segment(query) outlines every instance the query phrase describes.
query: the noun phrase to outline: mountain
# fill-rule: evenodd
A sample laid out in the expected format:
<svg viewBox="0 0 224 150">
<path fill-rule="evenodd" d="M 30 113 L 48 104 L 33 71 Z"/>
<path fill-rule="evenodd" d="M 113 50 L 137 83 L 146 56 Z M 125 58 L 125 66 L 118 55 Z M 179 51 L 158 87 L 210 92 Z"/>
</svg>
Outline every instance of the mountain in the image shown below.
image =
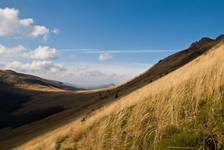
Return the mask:
<svg viewBox="0 0 224 150">
<path fill-rule="evenodd" d="M 199 127 L 194 124 L 197 135 L 192 135 L 192 144 L 183 137 L 191 137 L 192 130 L 188 129 L 185 132 L 185 127 L 180 123 L 187 123 L 187 117 L 194 118 L 201 111 L 205 111 L 200 107 L 207 107 L 207 97 L 212 96 L 211 91 L 217 92 L 214 86 L 221 87 L 222 55 L 223 42 L 224 38 L 222 35 L 215 39 L 204 38 L 194 43 L 188 48 L 170 56 L 160 61 L 144 73 L 124 84 L 105 89 L 89 90 L 84 91 L 71 88 L 64 85 L 59 82 L 51 81 L 28 75 L 20 74 L 10 71 L 2 71 L 2 74 L 11 74 L 9 75 L 0 75 L 2 89 L 9 89 L 4 93 L 0 93 L 3 97 L 9 96 L 12 101 L 17 98 L 16 106 L 10 104 L 5 104 L 5 100 L 1 99 L 1 107 L 9 108 L 3 116 L 7 116 L 0 131 L 0 149 L 9 149 L 16 146 L 20 149 L 108 149 L 149 149 L 158 145 L 178 147 L 196 147 L 198 143 L 202 143 L 201 138 L 205 141 L 210 139 L 210 135 L 212 140 L 217 140 L 217 146 L 221 139 L 213 138 L 211 134 L 201 134 L 207 138 L 198 137 Z M 202 114 L 201 118 L 206 120 L 205 114 Z M 175 141 L 168 141 L 169 137 L 175 139 Z M 184 120 L 178 115 L 183 114 Z M 208 126 L 212 129 L 211 125 L 203 124 L 202 125 Z M 183 146 L 183 141 L 189 142 Z M 217 104 L 223 105 L 218 100 Z M 163 131 L 168 130 L 168 135 Z M 222 136 L 220 133 L 214 135 Z M 176 125 L 181 124 L 180 128 Z M 186 128 L 191 125 L 187 124 Z M 212 78 L 211 82 L 208 78 Z M 220 81 L 215 78 L 220 78 Z M 187 134 L 182 135 L 182 132 Z"/>
<path fill-rule="evenodd" d="M 43 79 L 39 77 L 36 76 L 19 73 L 16 72 L 11 70 L 0 70 L 0 80 L 5 83 L 14 87 L 25 88 L 25 89 L 29 89 L 29 87 L 32 87 L 32 90 L 34 90 L 34 86 L 37 90 L 58 90 L 77 90 L 79 89 L 71 86 L 68 86 L 65 84 L 61 82 L 50 80 Z"/>
</svg>

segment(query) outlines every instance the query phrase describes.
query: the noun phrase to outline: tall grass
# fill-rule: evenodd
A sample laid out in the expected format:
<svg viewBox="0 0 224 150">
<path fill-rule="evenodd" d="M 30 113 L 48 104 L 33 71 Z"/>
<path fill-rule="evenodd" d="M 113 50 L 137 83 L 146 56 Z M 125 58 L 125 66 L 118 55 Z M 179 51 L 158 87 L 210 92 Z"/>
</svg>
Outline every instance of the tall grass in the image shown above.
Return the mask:
<svg viewBox="0 0 224 150">
<path fill-rule="evenodd" d="M 69 127 L 72 129 L 62 136 L 57 138 L 57 140 L 37 143 L 40 149 L 48 149 L 49 143 L 55 143 L 54 149 L 95 150 L 106 150 L 110 149 L 119 150 L 142 150 L 185 149 L 224 149 L 224 60 L 224 44 L 219 44 L 204 55 L 172 73 L 124 97 L 119 101 L 98 111 L 91 117 L 82 123 L 77 123 Z M 59 133 L 66 133 L 62 131 Z"/>
</svg>

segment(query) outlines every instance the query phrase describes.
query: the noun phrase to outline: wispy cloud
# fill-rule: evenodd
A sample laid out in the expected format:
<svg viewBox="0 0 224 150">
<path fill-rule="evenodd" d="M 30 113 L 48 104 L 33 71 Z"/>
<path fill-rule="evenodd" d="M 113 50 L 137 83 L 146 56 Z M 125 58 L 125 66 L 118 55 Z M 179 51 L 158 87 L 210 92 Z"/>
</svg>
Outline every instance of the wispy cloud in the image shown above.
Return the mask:
<svg viewBox="0 0 224 150">
<path fill-rule="evenodd" d="M 67 52 L 81 53 L 86 54 L 92 54 L 90 53 L 94 54 L 109 53 L 164 53 L 173 52 L 177 52 L 177 50 L 170 50 L 154 49 L 71 49 L 73 48 L 69 49 L 62 48 L 61 50 L 60 48 L 60 51 Z"/>
</svg>

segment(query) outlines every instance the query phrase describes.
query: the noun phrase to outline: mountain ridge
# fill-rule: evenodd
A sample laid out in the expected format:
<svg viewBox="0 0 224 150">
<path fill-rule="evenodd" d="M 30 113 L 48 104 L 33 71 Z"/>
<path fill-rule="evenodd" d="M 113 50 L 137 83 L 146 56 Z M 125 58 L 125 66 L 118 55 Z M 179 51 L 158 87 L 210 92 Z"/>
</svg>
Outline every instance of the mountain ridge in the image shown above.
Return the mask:
<svg viewBox="0 0 224 150">
<path fill-rule="evenodd" d="M 19 87 L 23 85 L 41 86 L 42 88 L 45 87 L 58 89 L 65 90 L 78 90 L 80 89 L 72 86 L 69 86 L 65 84 L 62 82 L 57 81 L 53 80 L 49 80 L 41 78 L 37 76 L 25 74 L 23 73 L 19 73 L 12 70 L 0 70 L 0 77 L 1 81 L 2 81 L 14 87 Z M 22 87 L 26 88 L 25 86 Z"/>
</svg>

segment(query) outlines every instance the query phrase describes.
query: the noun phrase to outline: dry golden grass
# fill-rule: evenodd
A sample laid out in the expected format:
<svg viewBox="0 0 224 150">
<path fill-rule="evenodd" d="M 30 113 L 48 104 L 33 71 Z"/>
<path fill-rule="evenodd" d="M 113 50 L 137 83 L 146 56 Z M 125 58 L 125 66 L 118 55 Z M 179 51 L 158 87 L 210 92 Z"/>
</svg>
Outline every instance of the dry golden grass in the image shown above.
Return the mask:
<svg viewBox="0 0 224 150">
<path fill-rule="evenodd" d="M 131 93 L 117 101 L 96 111 L 84 122 L 77 120 L 58 129 L 47 133 L 17 148 L 18 150 L 47 149 L 51 150 L 56 149 L 73 149 L 90 150 L 113 149 L 167 149 L 166 142 L 170 140 L 168 136 L 174 136 L 173 134 L 167 135 L 166 131 L 168 127 L 174 127 L 176 132 L 177 129 L 182 131 L 188 135 L 188 139 L 193 139 L 190 148 L 197 149 L 202 149 L 205 144 L 197 145 L 199 132 L 204 132 L 208 130 L 208 134 L 216 135 L 217 144 L 220 148 L 223 140 L 224 129 L 217 125 L 221 121 L 214 117 L 218 108 L 223 105 L 223 95 L 220 89 L 224 84 L 224 45 L 221 41 L 217 46 L 213 47 L 207 54 L 201 56 L 179 69 L 154 82 L 139 89 Z M 206 123 L 199 123 L 204 119 L 198 119 L 205 103 L 209 103 L 209 109 L 206 113 Z M 175 132 L 175 137 L 177 134 L 179 142 L 185 136 Z M 173 144 L 178 148 L 178 144 L 184 143 Z M 193 136 L 193 133 L 197 134 L 197 136 Z"/>
</svg>

